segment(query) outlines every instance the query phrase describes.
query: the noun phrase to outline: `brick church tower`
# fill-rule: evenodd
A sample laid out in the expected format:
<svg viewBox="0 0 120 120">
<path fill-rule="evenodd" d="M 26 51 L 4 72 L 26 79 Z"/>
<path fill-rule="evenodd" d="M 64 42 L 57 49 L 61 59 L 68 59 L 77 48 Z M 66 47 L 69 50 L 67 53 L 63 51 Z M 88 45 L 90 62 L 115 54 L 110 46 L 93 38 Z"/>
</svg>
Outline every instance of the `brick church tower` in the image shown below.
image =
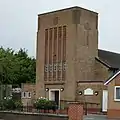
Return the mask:
<svg viewBox="0 0 120 120">
<path fill-rule="evenodd" d="M 36 74 L 36 97 L 46 97 L 50 99 L 50 100 L 54 100 L 58 103 L 58 105 L 61 100 L 70 101 L 75 101 L 76 99 L 77 81 L 86 80 L 91 80 L 95 79 L 94 71 L 95 61 L 95 57 L 98 56 L 98 14 L 94 12 L 78 7 L 72 7 L 65 9 L 56 11 L 42 14 L 38 15 L 38 21 L 37 42 L 37 53 Z"/>
</svg>

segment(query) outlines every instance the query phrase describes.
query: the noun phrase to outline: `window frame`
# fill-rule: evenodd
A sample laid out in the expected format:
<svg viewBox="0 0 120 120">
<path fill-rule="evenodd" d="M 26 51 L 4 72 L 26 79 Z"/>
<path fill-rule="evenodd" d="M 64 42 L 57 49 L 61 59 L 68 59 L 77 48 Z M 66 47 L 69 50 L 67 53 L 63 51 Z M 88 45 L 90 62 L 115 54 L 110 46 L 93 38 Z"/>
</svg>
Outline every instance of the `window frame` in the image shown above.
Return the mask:
<svg viewBox="0 0 120 120">
<path fill-rule="evenodd" d="M 49 70 L 49 69 L 48 65 L 45 65 L 44 68 L 45 72 L 48 72 Z"/>
<path fill-rule="evenodd" d="M 58 66 L 58 71 L 62 71 L 62 64 L 63 63 L 59 62 L 57 68 Z"/>
<path fill-rule="evenodd" d="M 48 71 L 50 72 L 53 72 L 53 64 L 49 64 L 49 65 L 48 69 L 49 67 Z"/>
<path fill-rule="evenodd" d="M 22 95 L 21 96 L 22 98 L 26 98 L 26 92 L 24 91 L 22 91 Z"/>
<path fill-rule="evenodd" d="M 57 64 L 54 64 L 53 67 L 53 71 L 56 72 L 57 70 Z"/>
<path fill-rule="evenodd" d="M 118 100 L 116 97 L 116 88 L 119 88 L 120 90 L 120 86 L 115 86 L 114 89 L 114 101 L 120 101 L 120 97 Z"/>
<path fill-rule="evenodd" d="M 66 62 L 64 62 L 63 65 L 63 71 L 66 71 Z"/>
<path fill-rule="evenodd" d="M 31 98 L 31 92 L 27 92 L 27 98 Z M 29 95 L 30 95 L 30 96 L 29 97 Z"/>
</svg>

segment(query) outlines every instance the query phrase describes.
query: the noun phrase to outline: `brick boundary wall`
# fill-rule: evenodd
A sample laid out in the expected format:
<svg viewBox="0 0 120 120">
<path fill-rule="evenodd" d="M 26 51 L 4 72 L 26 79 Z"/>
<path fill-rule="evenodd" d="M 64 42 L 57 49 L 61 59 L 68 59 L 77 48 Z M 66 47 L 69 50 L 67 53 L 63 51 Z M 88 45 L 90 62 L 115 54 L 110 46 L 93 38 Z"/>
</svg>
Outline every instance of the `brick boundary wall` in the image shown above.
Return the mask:
<svg viewBox="0 0 120 120">
<path fill-rule="evenodd" d="M 45 114 L 41 113 L 29 113 L 25 112 L 27 113 L 19 112 L 9 112 L 5 111 L 7 112 L 3 111 L 5 112 L 0 111 L 0 119 L 9 120 L 68 120 L 68 115 L 64 115 L 52 114 L 47 114 L 43 113 Z"/>
<path fill-rule="evenodd" d="M 68 114 L 68 115 L 56 113 L 56 114 L 43 113 L 39 113 L 25 112 L 8 111 L 0 111 L 0 119 L 9 120 L 18 120 L 16 119 L 21 120 L 42 120 L 40 119 L 45 120 L 83 120 L 83 116 L 84 112 L 83 107 L 81 104 L 77 103 L 69 103 Z"/>
</svg>

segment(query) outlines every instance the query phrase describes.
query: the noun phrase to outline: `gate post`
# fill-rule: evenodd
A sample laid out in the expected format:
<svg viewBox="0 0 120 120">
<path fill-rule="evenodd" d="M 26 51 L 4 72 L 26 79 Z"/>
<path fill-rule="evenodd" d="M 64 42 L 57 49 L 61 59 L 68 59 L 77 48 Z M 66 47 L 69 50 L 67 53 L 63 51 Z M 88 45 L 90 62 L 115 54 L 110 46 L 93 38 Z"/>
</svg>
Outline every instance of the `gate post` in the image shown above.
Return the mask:
<svg viewBox="0 0 120 120">
<path fill-rule="evenodd" d="M 83 109 L 83 105 L 79 104 L 81 103 L 77 103 L 73 102 L 75 103 L 69 103 L 68 113 L 69 119 L 70 120 L 83 120 L 83 113 L 84 115 Z"/>
</svg>

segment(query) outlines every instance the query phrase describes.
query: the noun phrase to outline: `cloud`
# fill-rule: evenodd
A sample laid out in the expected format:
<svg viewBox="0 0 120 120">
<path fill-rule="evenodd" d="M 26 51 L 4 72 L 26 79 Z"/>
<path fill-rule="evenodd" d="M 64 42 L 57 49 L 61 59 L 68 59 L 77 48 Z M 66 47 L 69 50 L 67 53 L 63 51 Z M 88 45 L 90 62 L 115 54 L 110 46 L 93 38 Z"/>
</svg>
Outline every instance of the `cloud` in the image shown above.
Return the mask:
<svg viewBox="0 0 120 120">
<path fill-rule="evenodd" d="M 76 5 L 87 8 L 88 9 L 96 11 L 99 13 L 99 46 L 100 48 L 120 52 L 119 44 L 120 44 L 119 40 L 120 38 L 119 34 L 120 28 L 120 18 L 119 14 L 120 8 L 119 6 L 120 2 L 119 0 L 113 1 L 115 0 L 99 0 L 101 1 L 95 0 L 49 0 L 51 1 L 45 0 L 19 0 L 21 1 L 15 0 L 1 0 L 0 3 L 0 44 L 6 47 L 11 47 L 15 49 L 19 49 L 21 47 L 28 49 L 29 54 L 35 56 L 36 45 L 36 41 L 37 21 L 37 17 L 38 13 L 42 13 L 45 12 L 59 9 Z"/>
</svg>

